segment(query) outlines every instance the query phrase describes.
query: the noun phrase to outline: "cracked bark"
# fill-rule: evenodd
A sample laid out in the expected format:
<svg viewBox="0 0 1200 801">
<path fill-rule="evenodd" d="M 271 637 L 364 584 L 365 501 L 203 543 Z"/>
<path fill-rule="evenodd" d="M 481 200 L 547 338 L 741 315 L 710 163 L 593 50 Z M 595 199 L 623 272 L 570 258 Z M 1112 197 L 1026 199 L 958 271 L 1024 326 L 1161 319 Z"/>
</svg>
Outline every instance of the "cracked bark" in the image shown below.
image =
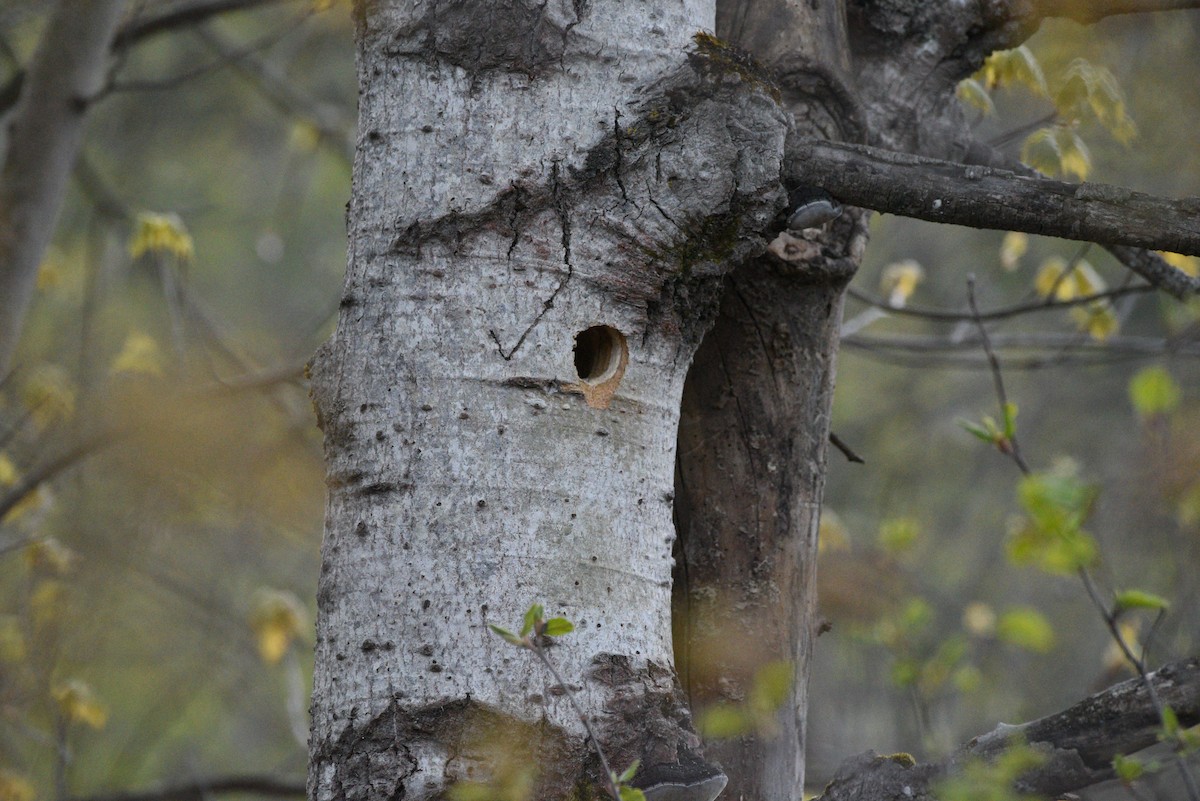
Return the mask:
<svg viewBox="0 0 1200 801">
<path fill-rule="evenodd" d="M 459 780 L 499 781 L 503 768 L 488 764 L 489 740 L 525 741 L 540 767 L 538 798 L 561 798 L 581 784 L 589 794 L 599 778 L 579 723 L 562 694 L 531 658 L 490 634 L 487 623 L 511 627 L 531 602 L 579 625 L 551 655 L 595 725 L 613 766 L 687 763 L 703 759 L 674 671 L 670 637 L 671 496 L 679 397 L 690 356 L 715 312 L 715 287 L 729 260 L 764 249 L 762 236 L 786 200 L 779 179 L 788 120 L 768 85 L 725 63 L 719 46 L 690 43 L 691 32 L 711 25 L 711 4 L 660 0 L 646 5 L 524 2 L 495 15 L 480 3 L 372 3 L 359 6 L 360 128 L 349 222 L 350 255 L 338 329 L 312 363 L 314 401 L 325 436 L 329 494 L 320 584 L 309 789 L 313 799 L 434 798 Z M 620 333 L 612 374 L 578 375 L 578 334 L 599 325 Z M 601 41 L 616 43 L 597 60 L 592 42 Z M 478 51 L 482 25 L 491 44 Z"/>
</svg>

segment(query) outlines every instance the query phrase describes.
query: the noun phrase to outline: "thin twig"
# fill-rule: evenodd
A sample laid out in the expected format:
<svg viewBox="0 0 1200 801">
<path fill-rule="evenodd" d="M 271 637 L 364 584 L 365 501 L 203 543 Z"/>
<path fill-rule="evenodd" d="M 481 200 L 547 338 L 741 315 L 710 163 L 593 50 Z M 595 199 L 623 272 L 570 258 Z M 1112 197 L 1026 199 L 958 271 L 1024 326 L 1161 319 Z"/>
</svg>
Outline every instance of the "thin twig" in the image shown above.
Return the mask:
<svg viewBox="0 0 1200 801">
<path fill-rule="evenodd" d="M 997 397 L 1000 407 L 1001 419 L 1006 420 L 1010 418 L 1009 405 L 1004 385 L 1000 363 L 994 352 L 985 326 L 980 318 L 975 295 L 975 275 L 970 275 L 967 280 L 968 302 L 980 335 L 980 339 L 990 368 Z M 1014 461 L 1023 474 L 1028 475 L 1031 471 L 1021 454 L 1015 431 L 1007 436 L 1009 451 Z"/>
<path fill-rule="evenodd" d="M 1165 708 L 1149 676 L 1144 658 L 1136 656 L 1119 629 L 1117 611 L 1104 602 L 1087 567 L 1081 564 L 1077 572 L 1091 601 L 1100 614 L 1114 641 L 1128 663 L 1134 668 L 1147 692 L 1152 705 L 1161 723 L 1166 727 L 1166 713 Z M 967 278 L 968 301 L 980 334 L 981 342 L 991 369 L 996 394 L 1002 410 L 1002 419 L 1007 419 L 1008 402 L 1002 376 L 1000 364 L 992 349 L 986 329 L 979 317 L 975 293 L 975 276 Z M 1178 738 L 1172 735 L 1176 747 L 1173 752 L 1191 801 L 1200 801 L 1200 790 L 1186 760 L 1178 748 Z M 1020 451 L 1015 432 L 1007 432 L 1007 451 L 1022 474 L 1028 476 L 1031 472 Z"/>
<path fill-rule="evenodd" d="M 835 433 L 830 430 L 829 437 L 829 442 L 843 454 L 847 460 L 852 463 L 865 464 L 865 459 L 858 454 Z"/>
<path fill-rule="evenodd" d="M 528 640 L 530 648 L 551 674 L 557 683 L 564 689 L 566 698 L 577 715 L 595 749 L 600 761 L 605 777 L 607 788 L 613 797 L 614 801 L 620 801 L 620 792 L 615 782 L 613 773 L 597 737 L 591 726 L 589 719 L 576 700 L 572 691 L 554 665 L 546 655 L 537 640 L 539 635 L 535 632 Z"/>
<path fill-rule="evenodd" d="M 1154 292 L 1156 288 L 1148 284 L 1138 284 L 1133 286 L 1120 287 L 1068 300 L 1057 300 L 1049 299 L 1011 305 L 980 313 L 977 319 L 985 321 L 1000 320 L 1037 312 L 1069 308 L 1104 300 L 1110 300 L 1128 295 Z M 873 296 L 855 287 L 848 287 L 847 294 L 859 301 L 893 314 L 916 317 L 937 322 L 973 322 L 977 316 L 967 312 L 955 312 L 937 308 L 913 306 L 895 306 L 882 299 Z"/>
</svg>

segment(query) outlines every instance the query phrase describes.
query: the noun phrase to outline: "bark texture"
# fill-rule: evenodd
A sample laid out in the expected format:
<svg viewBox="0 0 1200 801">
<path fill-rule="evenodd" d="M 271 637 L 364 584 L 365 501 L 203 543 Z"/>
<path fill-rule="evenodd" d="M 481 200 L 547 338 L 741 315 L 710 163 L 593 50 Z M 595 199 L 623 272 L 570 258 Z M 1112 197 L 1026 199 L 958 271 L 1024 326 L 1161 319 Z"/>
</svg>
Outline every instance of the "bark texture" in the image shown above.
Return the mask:
<svg viewBox="0 0 1200 801">
<path fill-rule="evenodd" d="M 125 6 L 124 0 L 96 0 L 83 3 L 61 0 L 56 6 L 21 86 L 20 100 L 12 115 L 3 167 L 0 171 L 0 377 L 8 371 L 33 293 L 38 267 L 52 234 L 83 135 L 85 116 L 92 97 L 101 87 L 110 44 Z"/>
<path fill-rule="evenodd" d="M 808 677 L 816 615 L 815 577 L 817 544 L 843 288 L 856 269 L 865 245 L 864 215 L 852 212 L 825 231 L 779 236 L 768 254 L 738 268 L 727 281 L 720 314 L 697 355 L 685 387 L 679 437 L 677 516 L 681 545 L 676 573 L 676 649 L 693 707 L 745 703 L 775 661 L 791 666 L 793 690 L 777 715 L 744 735 L 710 745 L 709 753 L 721 761 L 730 777 L 729 798 L 778 799 L 802 798 Z M 795 121 L 792 145 L 800 138 L 860 138 L 862 119 L 847 88 L 850 60 L 843 4 L 771 0 L 753 3 L 725 3 L 719 8 L 718 33 L 748 50 L 770 70 Z"/>
<path fill-rule="evenodd" d="M 761 235 L 784 205 L 779 179 L 788 124 L 774 89 L 734 54 L 692 32 L 711 25 L 712 6 L 692 0 L 508 3 L 503 10 L 481 2 L 378 2 L 359 5 L 360 125 L 350 217 L 350 256 L 338 330 L 312 364 L 314 400 L 326 440 L 329 496 L 320 588 L 309 793 L 315 799 L 433 798 L 462 779 L 495 783 L 505 778 L 489 755 L 497 742 L 520 743 L 540 770 L 537 798 L 593 793 L 598 774 L 565 693 L 531 658 L 488 632 L 489 622 L 512 628 L 533 601 L 576 622 L 578 630 L 550 652 L 619 771 L 637 757 L 647 766 L 700 761 L 699 743 L 673 669 L 670 629 L 673 469 L 680 394 L 691 355 L 715 310 L 725 264 L 766 247 Z"/>
</svg>

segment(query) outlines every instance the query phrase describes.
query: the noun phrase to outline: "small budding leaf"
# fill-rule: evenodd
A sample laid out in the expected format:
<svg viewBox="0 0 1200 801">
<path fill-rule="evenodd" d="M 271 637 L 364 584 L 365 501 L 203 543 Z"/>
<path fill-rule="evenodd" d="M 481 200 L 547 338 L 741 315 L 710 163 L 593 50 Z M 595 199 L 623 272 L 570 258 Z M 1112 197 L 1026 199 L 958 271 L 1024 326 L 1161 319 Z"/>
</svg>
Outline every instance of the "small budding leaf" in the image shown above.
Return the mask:
<svg viewBox="0 0 1200 801">
<path fill-rule="evenodd" d="M 524 616 L 522 625 L 519 636 L 524 637 L 528 635 L 533 631 L 535 626 L 542 621 L 544 614 L 544 610 L 541 604 L 532 604 Z"/>
<path fill-rule="evenodd" d="M 558 617 L 549 620 L 545 622 L 542 633 L 547 636 L 560 636 L 572 632 L 574 628 L 573 624 L 565 618 Z"/>
<path fill-rule="evenodd" d="M 1002 84 L 1020 84 L 1025 86 L 1036 95 L 1044 97 L 1049 95 L 1048 87 L 1040 65 L 1031 51 L 1025 45 L 1008 50 L 994 52 L 988 57 L 980 71 L 975 75 L 989 89 Z"/>
<path fill-rule="evenodd" d="M 644 793 L 639 789 L 627 786 L 622 786 L 619 790 L 621 801 L 646 801 Z"/>
<path fill-rule="evenodd" d="M 1152 366 L 1139 371 L 1131 380 L 1129 386 L 1130 398 L 1136 412 L 1143 420 L 1172 412 L 1178 407 L 1182 396 L 1181 388 L 1168 371 L 1160 366 Z"/>
<path fill-rule="evenodd" d="M 524 643 L 521 638 L 506 629 L 496 625 L 489 624 L 489 628 L 496 634 L 511 644 L 518 646 L 524 646 Z"/>
<path fill-rule="evenodd" d="M 635 760 L 617 779 L 619 782 L 624 783 L 631 781 L 636 774 L 640 764 L 640 760 Z"/>
<path fill-rule="evenodd" d="M 1120 781 L 1127 784 L 1141 777 L 1145 772 L 1145 768 L 1143 764 L 1135 758 L 1117 754 L 1113 760 L 1113 766 L 1115 774 Z"/>
<path fill-rule="evenodd" d="M 1000 639 L 1008 643 L 1024 649 L 1044 654 L 1053 648 L 1055 640 L 1053 629 L 1048 620 L 1037 610 L 1027 607 L 1019 607 L 1008 611 L 1002 615 L 997 625 L 997 634 Z"/>
<path fill-rule="evenodd" d="M 1163 732 L 1159 738 L 1168 740 L 1177 738 L 1180 732 L 1180 726 L 1177 715 L 1170 706 L 1164 706 L 1162 712 Z"/>
<path fill-rule="evenodd" d="M 1012 402 L 1006 402 L 1003 407 L 1004 425 L 1004 436 L 1010 440 L 1015 436 L 1016 430 L 1016 425 L 1015 421 L 1018 412 L 1018 408 L 1016 404 Z"/>
<path fill-rule="evenodd" d="M 1114 605 L 1116 613 L 1137 609 L 1147 609 L 1159 611 L 1166 611 L 1169 607 L 1169 601 L 1158 595 L 1135 589 L 1130 589 L 1117 594 Z"/>
<path fill-rule="evenodd" d="M 752 726 L 752 721 L 746 711 L 739 706 L 722 704 L 703 709 L 697 717 L 697 727 L 704 738 L 727 739 L 740 736 L 751 730 Z"/>
</svg>

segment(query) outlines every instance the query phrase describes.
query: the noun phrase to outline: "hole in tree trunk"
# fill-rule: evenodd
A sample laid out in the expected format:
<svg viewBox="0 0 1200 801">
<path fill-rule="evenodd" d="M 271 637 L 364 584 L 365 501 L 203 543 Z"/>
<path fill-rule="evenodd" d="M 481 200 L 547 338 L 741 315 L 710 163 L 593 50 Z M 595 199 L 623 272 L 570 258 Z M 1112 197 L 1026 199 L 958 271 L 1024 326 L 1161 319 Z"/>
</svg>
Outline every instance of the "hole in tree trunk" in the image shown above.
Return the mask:
<svg viewBox="0 0 1200 801">
<path fill-rule="evenodd" d="M 621 366 L 624 343 L 624 337 L 619 331 L 608 326 L 593 326 L 577 334 L 575 338 L 574 362 L 579 378 L 591 384 L 602 383 L 612 377 Z"/>
<path fill-rule="evenodd" d="M 609 326 L 600 325 L 591 327 L 575 335 L 574 364 L 581 383 L 571 386 L 571 390 L 582 393 L 589 407 L 602 409 L 608 407 L 623 376 L 629 360 L 629 353 L 626 338 L 616 329 Z"/>
</svg>

